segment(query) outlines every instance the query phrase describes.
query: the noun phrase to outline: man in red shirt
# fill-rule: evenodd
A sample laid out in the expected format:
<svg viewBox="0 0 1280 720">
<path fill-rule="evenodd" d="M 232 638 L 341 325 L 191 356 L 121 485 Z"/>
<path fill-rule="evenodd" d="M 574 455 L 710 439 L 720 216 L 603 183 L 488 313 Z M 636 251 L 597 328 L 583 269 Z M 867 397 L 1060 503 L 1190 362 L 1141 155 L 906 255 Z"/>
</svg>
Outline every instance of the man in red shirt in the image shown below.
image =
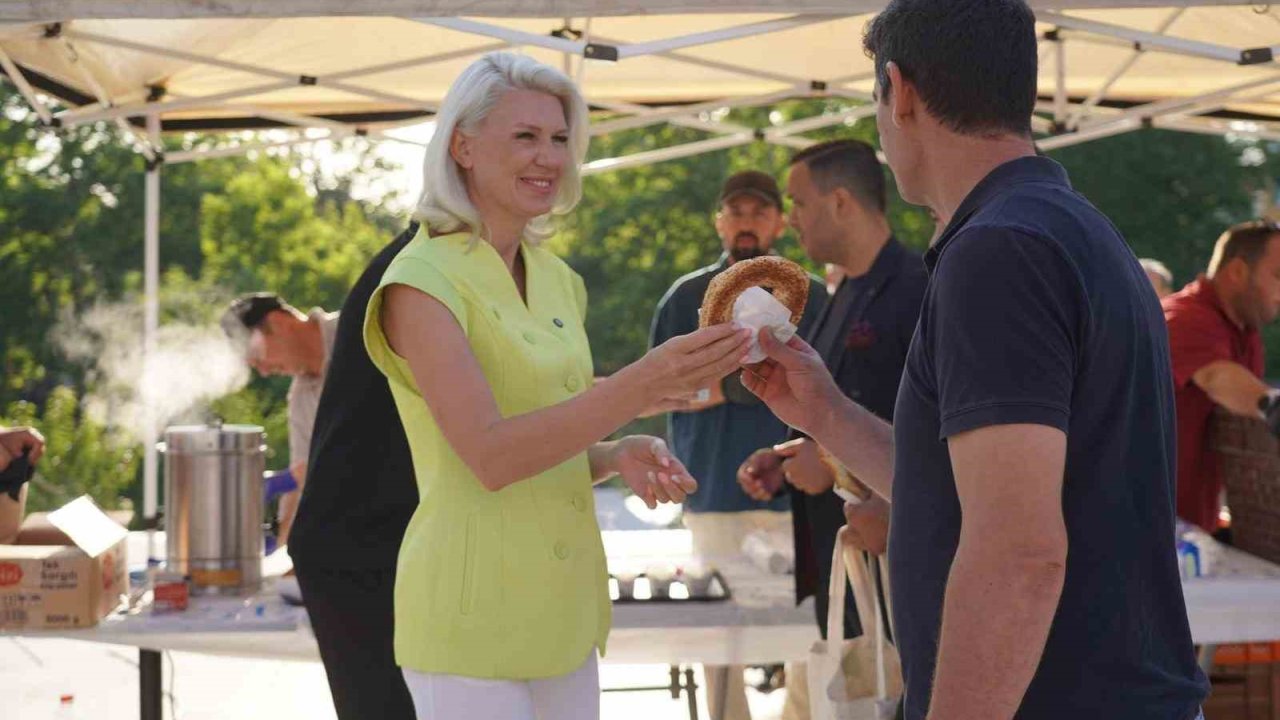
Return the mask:
<svg viewBox="0 0 1280 720">
<path fill-rule="evenodd" d="M 1261 417 L 1259 403 L 1271 390 L 1261 379 L 1264 369 L 1264 352 L 1259 329 L 1274 320 L 1280 310 L 1280 241 L 1280 227 L 1270 222 L 1256 221 L 1230 227 L 1218 240 L 1206 274 L 1162 301 L 1167 324 L 1174 377 L 1178 433 L 1177 515 L 1211 532 L 1217 529 L 1222 485 L 1217 454 L 1208 445 L 1208 422 L 1215 404 L 1242 416 Z"/>
</svg>

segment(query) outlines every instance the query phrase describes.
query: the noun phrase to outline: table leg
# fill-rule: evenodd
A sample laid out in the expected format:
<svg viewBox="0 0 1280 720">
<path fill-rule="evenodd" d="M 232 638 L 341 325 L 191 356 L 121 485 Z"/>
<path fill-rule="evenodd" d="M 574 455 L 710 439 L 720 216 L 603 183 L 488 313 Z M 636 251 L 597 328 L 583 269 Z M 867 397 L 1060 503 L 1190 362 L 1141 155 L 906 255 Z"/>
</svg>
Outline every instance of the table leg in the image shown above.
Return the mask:
<svg viewBox="0 0 1280 720">
<path fill-rule="evenodd" d="M 698 714 L 696 694 L 697 686 L 695 681 L 693 668 L 690 667 L 685 669 L 685 678 L 684 689 L 687 695 L 690 720 L 698 720 Z"/>
<path fill-rule="evenodd" d="M 139 649 L 140 720 L 163 720 L 162 657 L 159 651 L 144 649 Z"/>
<path fill-rule="evenodd" d="M 1213 665 L 1217 647 L 1217 644 L 1204 644 L 1200 646 L 1198 657 L 1198 663 L 1201 669 L 1207 678 Z"/>
</svg>

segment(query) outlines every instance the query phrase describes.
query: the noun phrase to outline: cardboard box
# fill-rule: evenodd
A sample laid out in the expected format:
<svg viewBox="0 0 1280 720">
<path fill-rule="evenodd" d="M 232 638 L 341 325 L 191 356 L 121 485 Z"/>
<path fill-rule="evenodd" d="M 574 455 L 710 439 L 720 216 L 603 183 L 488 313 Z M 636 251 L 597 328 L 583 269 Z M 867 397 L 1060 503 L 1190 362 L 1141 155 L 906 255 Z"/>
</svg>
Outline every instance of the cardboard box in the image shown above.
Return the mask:
<svg viewBox="0 0 1280 720">
<path fill-rule="evenodd" d="M 24 484 L 20 489 L 17 501 L 10 498 L 7 492 L 0 492 L 0 544 L 10 544 L 15 542 L 23 520 L 28 487 Z"/>
<path fill-rule="evenodd" d="M 128 589 L 126 545 L 128 532 L 99 509 L 88 496 L 83 496 L 41 518 L 34 513 L 18 535 L 17 544 L 0 546 L 0 629 L 47 629 L 91 627 L 116 607 Z"/>
</svg>

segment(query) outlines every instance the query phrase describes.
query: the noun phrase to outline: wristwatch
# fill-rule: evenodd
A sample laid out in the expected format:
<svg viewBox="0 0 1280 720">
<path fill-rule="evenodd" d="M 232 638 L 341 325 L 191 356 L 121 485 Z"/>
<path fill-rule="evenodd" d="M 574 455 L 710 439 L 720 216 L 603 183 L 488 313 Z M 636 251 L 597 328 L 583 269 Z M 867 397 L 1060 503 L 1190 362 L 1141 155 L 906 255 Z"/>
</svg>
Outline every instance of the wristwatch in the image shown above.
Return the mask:
<svg viewBox="0 0 1280 720">
<path fill-rule="evenodd" d="M 1272 389 L 1258 399 L 1258 407 L 1269 429 L 1273 436 L 1280 438 L 1280 390 Z"/>
</svg>

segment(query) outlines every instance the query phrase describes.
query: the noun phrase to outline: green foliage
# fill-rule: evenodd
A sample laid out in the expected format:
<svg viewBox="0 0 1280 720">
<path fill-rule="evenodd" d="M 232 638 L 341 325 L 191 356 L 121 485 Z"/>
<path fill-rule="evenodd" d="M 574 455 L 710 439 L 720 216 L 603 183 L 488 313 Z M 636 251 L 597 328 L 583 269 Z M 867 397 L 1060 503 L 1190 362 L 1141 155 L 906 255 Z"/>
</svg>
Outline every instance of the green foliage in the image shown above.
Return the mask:
<svg viewBox="0 0 1280 720">
<path fill-rule="evenodd" d="M 37 466 L 37 472 L 30 485 L 27 508 L 30 512 L 54 509 L 83 494 L 88 494 L 101 506 L 108 509 L 127 507 L 129 502 L 121 500 L 123 493 L 134 480 L 140 463 L 139 448 L 117 432 L 86 418 L 74 389 L 64 386 L 52 390 L 41 411 L 29 402 L 10 403 L 0 421 L 0 426 L 25 425 L 38 428 L 47 440 L 45 456 Z"/>
<path fill-rule="evenodd" d="M 84 491 L 110 507 L 126 492 L 136 498 L 140 446 L 123 434 L 119 417 L 98 424 L 84 409 L 104 382 L 88 359 L 67 357 L 49 335 L 61 318 L 82 316 L 95 303 L 138 307 L 141 291 L 143 164 L 112 125 L 63 130 L 55 137 L 35 128 L 19 96 L 0 88 L 0 408 L 6 409 L 0 423 L 34 423 L 51 441 L 31 498 L 32 509 L 47 508 Z M 399 230 L 404 220 L 383 203 L 352 200 L 355 188 L 376 187 L 388 166 L 360 144 L 349 142 L 339 150 L 354 161 L 351 172 L 325 178 L 308 152 L 219 159 L 163 166 L 161 323 L 211 326 L 234 294 L 273 289 L 297 307 L 336 309 L 367 260 Z M 611 374 L 644 354 L 655 304 L 678 277 L 714 261 L 722 252 L 712 224 L 719 187 L 728 173 L 758 168 L 785 180 L 791 150 L 758 141 L 735 149 L 587 177 L 582 202 L 549 244 L 585 277 L 591 300 L 587 323 L 599 375 Z M 1105 139 L 1051 153 L 1069 170 L 1075 186 L 1116 222 L 1139 256 L 1157 257 L 1170 266 L 1181 285 L 1205 267 L 1213 242 L 1224 226 L 1253 216 L 1275 196 L 1278 146 L 1150 130 Z M 262 424 L 269 434 L 269 467 L 287 464 L 287 378 L 254 378 L 245 388 L 214 401 L 207 411 L 228 421 Z M 591 159 L 620 156 L 705 139 L 707 132 L 657 124 L 594 139 Z M 721 111 L 706 117 L 761 128 L 855 107 L 852 101 L 837 98 L 788 102 L 770 108 Z M 900 240 L 923 251 L 934 228 L 923 210 L 903 202 L 890 181 L 889 218 Z M 809 139 L 852 137 L 879 144 L 872 119 L 808 132 Z M 167 139 L 170 149 L 216 146 L 226 138 L 192 135 Z M 788 257 L 807 263 L 794 239 L 787 235 L 777 249 Z M 1267 333 L 1269 357 L 1280 360 L 1280 329 Z M 627 430 L 662 433 L 662 420 L 633 423 Z"/>
<path fill-rule="evenodd" d="M 1138 257 L 1152 257 L 1165 263 L 1174 275 L 1177 289 L 1205 271 L 1216 239 L 1229 225 L 1254 218 L 1273 203 L 1275 177 L 1280 168 L 1280 148 L 1247 141 L 1231 141 L 1218 137 L 1159 130 L 1142 130 L 1078 145 L 1049 154 L 1069 171 L 1074 186 L 1115 223 Z M 1263 330 L 1269 376 L 1280 374 L 1280 326 L 1274 324 Z"/>
<path fill-rule="evenodd" d="M 717 260 L 722 248 L 712 224 L 720 185 L 730 173 L 748 169 L 765 170 L 784 180 L 792 151 L 774 145 L 757 143 L 740 148 L 587 177 L 581 205 L 550 245 L 584 277 L 592 300 L 587 322 L 599 374 L 610 374 L 642 355 L 647 346 L 648 332 L 657 301 L 677 278 Z M 591 159 L 617 156 L 704 139 L 699 131 L 667 126 L 652 126 L 593 139 Z M 735 110 L 725 120 L 759 128 L 854 106 L 840 101 L 789 102 L 768 110 Z M 893 188 L 889 213 L 901 240 L 922 250 L 931 234 L 932 223 L 921 209 L 903 203 Z M 873 122 L 864 121 L 852 127 L 840 126 L 811 134 L 815 140 L 852 136 L 876 144 Z M 789 233 L 777 245 L 778 251 L 818 272 Z"/>
<path fill-rule="evenodd" d="M 127 432 L 128 419 L 112 413 L 97 419 L 87 411 L 90 396 L 116 397 L 115 380 L 99 369 L 95 352 L 69 357 L 51 335 L 55 327 L 83 317 L 95 305 L 120 309 L 118 327 L 96 328 L 91 342 L 140 344 L 144 177 L 142 160 L 113 126 L 104 124 L 61 131 L 56 136 L 37 128 L 20 97 L 0 83 L 0 355 L 0 424 L 24 422 L 40 428 L 51 442 L 31 497 L 31 509 L 43 509 L 86 491 L 108 507 L 124 492 L 139 498 L 140 446 Z M 298 307 L 338 308 L 355 277 L 404 220 L 378 204 L 354 201 L 351 191 L 387 169 L 384 162 L 351 143 L 341 149 L 357 160 L 353 172 L 334 178 L 321 175 L 313 158 L 279 154 L 217 159 L 161 167 L 161 323 L 215 328 L 218 315 L 235 294 L 266 289 L 277 291 Z M 286 378 L 254 378 L 246 388 L 214 402 L 208 412 L 231 422 L 263 424 L 269 434 L 269 465 L 282 468 L 287 462 Z M 214 147 L 225 139 L 193 135 L 165 139 L 171 148 Z"/>
<path fill-rule="evenodd" d="M 290 381 L 286 378 L 271 378 L 261 380 L 213 402 L 210 408 L 213 414 L 230 422 L 262 425 L 267 433 L 268 447 L 266 454 L 266 466 L 270 469 L 284 469 L 290 462 L 288 450 L 288 422 L 287 403 L 284 396 Z"/>
<path fill-rule="evenodd" d="M 220 194 L 204 196 L 201 206 L 200 246 L 203 260 L 202 279 L 211 284 L 240 291 L 273 290 L 301 309 L 316 305 L 328 308 L 339 307 L 348 289 L 373 254 L 387 242 L 387 232 L 369 222 L 356 202 L 318 205 L 293 175 L 287 158 L 265 158 L 230 180 Z"/>
</svg>

